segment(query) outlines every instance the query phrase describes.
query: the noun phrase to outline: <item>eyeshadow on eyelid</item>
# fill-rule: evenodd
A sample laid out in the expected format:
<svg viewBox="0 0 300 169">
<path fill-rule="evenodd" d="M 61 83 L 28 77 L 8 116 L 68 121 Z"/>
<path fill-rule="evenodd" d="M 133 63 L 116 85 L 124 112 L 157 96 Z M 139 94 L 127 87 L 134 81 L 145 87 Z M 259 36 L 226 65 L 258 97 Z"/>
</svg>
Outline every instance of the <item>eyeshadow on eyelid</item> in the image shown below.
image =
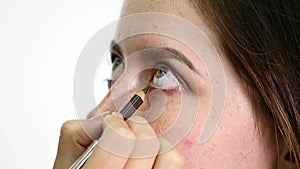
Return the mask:
<svg viewBox="0 0 300 169">
<path fill-rule="evenodd" d="M 202 76 L 200 72 L 194 67 L 196 67 L 184 54 L 177 50 L 169 47 L 162 47 L 158 48 L 153 48 L 143 49 L 146 50 L 152 50 L 154 51 L 148 53 L 148 54 L 153 52 L 157 52 L 161 53 L 165 52 L 166 55 L 163 57 L 171 57 L 178 60 L 179 61 L 185 64 L 192 70 L 197 73 L 197 74 Z M 123 58 L 124 57 L 122 53 L 121 47 L 120 45 L 115 42 L 117 41 L 112 40 L 111 43 L 111 50 L 118 54 L 119 55 Z M 141 51 L 143 51 L 142 49 Z"/>
</svg>

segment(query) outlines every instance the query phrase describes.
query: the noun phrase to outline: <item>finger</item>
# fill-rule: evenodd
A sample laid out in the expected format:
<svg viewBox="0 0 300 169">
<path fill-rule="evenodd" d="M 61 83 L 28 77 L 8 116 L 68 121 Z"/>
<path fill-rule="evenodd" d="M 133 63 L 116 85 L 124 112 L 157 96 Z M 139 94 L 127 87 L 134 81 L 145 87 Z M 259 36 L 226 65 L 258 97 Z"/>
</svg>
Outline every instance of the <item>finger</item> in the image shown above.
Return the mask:
<svg viewBox="0 0 300 169">
<path fill-rule="evenodd" d="M 62 125 L 60 134 L 58 150 L 55 162 L 53 168 L 67 168 L 72 165 L 73 162 L 84 152 L 87 147 L 91 144 L 92 140 L 90 137 L 94 137 L 99 131 L 101 127 L 101 126 L 98 122 L 87 120 L 71 120 L 66 122 Z"/>
<path fill-rule="evenodd" d="M 105 125 L 104 129 L 103 134 L 100 139 L 98 144 L 84 166 L 84 168 L 88 168 L 115 169 L 120 169 L 124 167 L 135 145 L 135 135 L 130 129 L 127 124 L 122 118 L 115 116 L 107 116 L 104 121 L 105 121 Z"/>
<path fill-rule="evenodd" d="M 156 156 L 158 153 L 160 148 L 160 144 L 155 132 L 149 124 L 145 119 L 139 116 L 135 116 L 129 119 L 128 119 L 127 123 L 128 125 L 134 133 L 136 137 L 135 147 L 134 150 L 131 155 L 131 158 L 128 160 L 125 168 L 128 169 L 142 169 L 140 168 L 147 169 L 151 169 L 153 166 Z"/>
<path fill-rule="evenodd" d="M 154 169 L 167 169 L 165 168 L 172 169 L 185 169 L 186 167 L 185 160 L 184 156 L 180 154 L 178 150 L 175 148 L 172 149 L 166 152 L 164 152 L 158 155 L 158 156 L 155 163 Z M 169 143 L 166 140 L 160 139 L 161 147 L 161 151 L 163 147 L 169 147 Z"/>
</svg>

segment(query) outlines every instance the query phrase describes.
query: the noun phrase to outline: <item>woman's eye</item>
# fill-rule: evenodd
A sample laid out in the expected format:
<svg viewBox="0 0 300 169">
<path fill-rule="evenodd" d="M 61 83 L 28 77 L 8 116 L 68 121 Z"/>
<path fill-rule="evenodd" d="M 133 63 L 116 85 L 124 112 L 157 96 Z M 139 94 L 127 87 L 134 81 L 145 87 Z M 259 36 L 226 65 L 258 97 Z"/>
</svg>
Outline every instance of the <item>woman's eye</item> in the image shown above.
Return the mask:
<svg viewBox="0 0 300 169">
<path fill-rule="evenodd" d="M 124 70 L 124 66 L 125 66 L 122 58 L 116 54 L 111 53 L 113 54 L 111 54 L 112 70 L 112 80 L 115 80 L 119 78 L 123 72 Z"/>
<path fill-rule="evenodd" d="M 150 83 L 151 86 L 155 88 L 166 90 L 169 90 L 177 88 L 179 85 L 179 83 L 176 76 L 173 73 L 167 66 L 161 66 L 157 69 L 155 69 L 155 71 L 153 75 L 152 80 Z M 124 64 L 123 58 L 116 54 L 112 53 L 111 56 L 111 60 L 112 66 L 111 68 L 112 72 L 111 76 L 111 80 L 108 81 L 109 84 L 108 85 L 110 89 L 111 87 L 115 82 L 122 74 L 125 68 L 125 62 Z"/>
<path fill-rule="evenodd" d="M 123 57 L 122 57 L 117 54 L 113 52 L 111 54 L 111 78 L 107 80 L 108 84 L 108 88 L 110 89 L 115 82 L 122 74 L 124 70 L 125 66 L 123 61 Z"/>
<path fill-rule="evenodd" d="M 176 77 L 169 68 L 168 68 L 164 66 L 156 70 L 152 81 L 152 86 L 154 87 L 168 90 L 173 89 L 178 87 L 179 85 L 178 81 Z"/>
<path fill-rule="evenodd" d="M 122 62 L 121 59 L 117 58 L 113 61 L 112 66 L 112 71 L 115 71 Z"/>
</svg>

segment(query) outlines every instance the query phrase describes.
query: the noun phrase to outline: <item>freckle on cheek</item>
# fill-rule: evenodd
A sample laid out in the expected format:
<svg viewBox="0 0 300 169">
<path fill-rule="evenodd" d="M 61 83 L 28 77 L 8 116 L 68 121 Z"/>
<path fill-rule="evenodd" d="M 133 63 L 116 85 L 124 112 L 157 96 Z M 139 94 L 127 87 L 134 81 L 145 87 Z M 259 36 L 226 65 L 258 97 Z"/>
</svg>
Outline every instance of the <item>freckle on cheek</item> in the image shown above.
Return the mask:
<svg viewBox="0 0 300 169">
<path fill-rule="evenodd" d="M 158 135 L 165 132 L 169 129 L 173 127 L 174 127 L 174 123 L 177 121 L 179 116 L 181 112 L 181 104 L 180 95 L 166 95 L 167 97 L 167 102 L 164 111 L 159 118 L 154 121 L 151 123 L 150 123 L 155 131 Z M 181 128 L 177 129 L 180 130 L 180 129 Z M 176 128 L 175 130 L 177 130 Z"/>
<path fill-rule="evenodd" d="M 240 111 L 240 107 L 241 109 L 240 105 L 237 105 L 236 109 L 238 110 L 236 111 Z"/>
</svg>

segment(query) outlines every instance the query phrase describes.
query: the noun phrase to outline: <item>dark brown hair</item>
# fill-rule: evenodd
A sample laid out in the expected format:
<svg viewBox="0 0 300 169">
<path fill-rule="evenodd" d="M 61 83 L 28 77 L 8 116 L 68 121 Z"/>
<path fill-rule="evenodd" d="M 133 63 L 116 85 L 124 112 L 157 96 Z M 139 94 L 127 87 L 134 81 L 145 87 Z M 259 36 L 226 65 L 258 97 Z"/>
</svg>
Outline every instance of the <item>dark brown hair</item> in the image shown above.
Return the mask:
<svg viewBox="0 0 300 169">
<path fill-rule="evenodd" d="M 199 0 L 193 2 L 208 26 L 215 32 L 223 54 L 227 57 L 241 78 L 246 84 L 249 94 L 258 113 L 265 113 L 265 116 L 271 118 L 277 130 L 281 135 L 285 143 L 291 152 L 290 158 L 294 160 L 297 168 L 300 168 L 300 152 L 299 148 L 300 142 L 300 46 L 300 0 L 262 0 L 258 1 L 250 0 L 233 0 L 229 1 L 217 0 Z"/>
</svg>

